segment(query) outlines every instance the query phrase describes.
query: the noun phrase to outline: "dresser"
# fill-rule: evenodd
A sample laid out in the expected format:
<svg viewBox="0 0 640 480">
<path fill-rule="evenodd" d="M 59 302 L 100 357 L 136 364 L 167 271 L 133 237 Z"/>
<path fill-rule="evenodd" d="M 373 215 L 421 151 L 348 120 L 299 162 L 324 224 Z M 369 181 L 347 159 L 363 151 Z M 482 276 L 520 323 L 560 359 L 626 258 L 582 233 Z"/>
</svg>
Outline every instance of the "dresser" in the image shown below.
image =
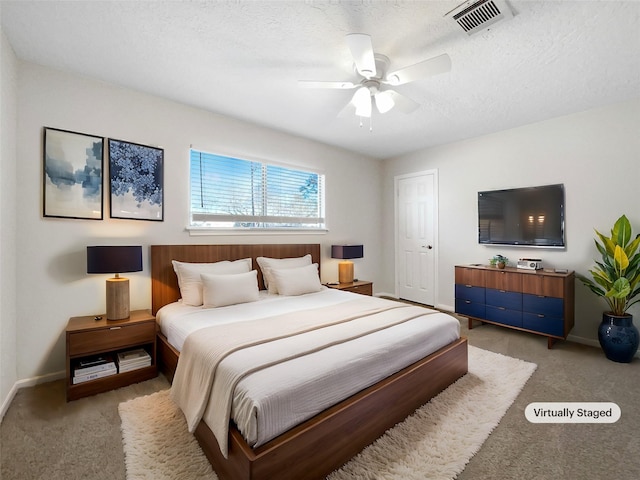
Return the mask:
<svg viewBox="0 0 640 480">
<path fill-rule="evenodd" d="M 455 312 L 468 318 L 468 327 L 472 329 L 474 320 L 546 336 L 550 349 L 556 339 L 565 339 L 574 325 L 574 298 L 575 276 L 573 270 L 563 273 L 549 272 L 542 270 L 526 270 L 508 267 L 504 269 L 480 265 L 461 265 L 455 267 Z"/>
</svg>

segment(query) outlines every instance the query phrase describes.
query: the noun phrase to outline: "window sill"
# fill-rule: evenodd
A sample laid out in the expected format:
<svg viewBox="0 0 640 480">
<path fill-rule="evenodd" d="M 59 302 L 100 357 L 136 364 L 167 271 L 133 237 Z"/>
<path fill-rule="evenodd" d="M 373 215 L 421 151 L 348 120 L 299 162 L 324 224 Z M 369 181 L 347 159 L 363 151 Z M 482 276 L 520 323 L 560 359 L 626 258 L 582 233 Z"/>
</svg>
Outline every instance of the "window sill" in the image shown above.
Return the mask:
<svg viewBox="0 0 640 480">
<path fill-rule="evenodd" d="M 227 229 L 221 228 L 197 227 L 186 227 L 186 229 L 189 233 L 190 236 L 241 236 L 245 235 L 249 236 L 270 235 L 323 235 L 329 233 L 328 229 L 275 229 L 261 229 L 257 228 L 253 229 L 235 229 L 231 228 Z"/>
</svg>

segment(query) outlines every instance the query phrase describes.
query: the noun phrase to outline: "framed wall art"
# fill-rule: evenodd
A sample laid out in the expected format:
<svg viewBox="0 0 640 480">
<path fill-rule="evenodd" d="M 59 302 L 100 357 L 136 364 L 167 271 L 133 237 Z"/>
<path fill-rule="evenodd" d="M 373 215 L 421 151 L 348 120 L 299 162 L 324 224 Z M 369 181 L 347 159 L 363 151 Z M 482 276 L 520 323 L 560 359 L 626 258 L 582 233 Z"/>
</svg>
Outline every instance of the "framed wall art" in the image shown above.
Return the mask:
<svg viewBox="0 0 640 480">
<path fill-rule="evenodd" d="M 43 217 L 55 217 L 100 220 L 103 218 L 103 156 L 104 138 L 76 132 L 44 127 L 43 154 Z"/>
<path fill-rule="evenodd" d="M 140 220 L 163 221 L 163 149 L 114 139 L 109 139 L 110 214 L 111 218 L 136 219 Z"/>
</svg>

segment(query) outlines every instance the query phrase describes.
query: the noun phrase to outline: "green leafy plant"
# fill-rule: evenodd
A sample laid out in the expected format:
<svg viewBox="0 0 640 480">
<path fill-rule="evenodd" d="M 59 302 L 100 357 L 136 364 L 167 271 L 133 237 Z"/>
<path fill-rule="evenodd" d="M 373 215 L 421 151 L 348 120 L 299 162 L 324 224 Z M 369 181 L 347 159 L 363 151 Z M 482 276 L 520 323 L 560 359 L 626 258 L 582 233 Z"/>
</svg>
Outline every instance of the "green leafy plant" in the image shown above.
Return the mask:
<svg viewBox="0 0 640 480">
<path fill-rule="evenodd" d="M 508 258 L 502 255 L 498 254 L 499 255 L 495 255 L 491 260 L 490 258 L 490 265 L 494 266 L 499 263 L 504 263 L 505 265 L 508 264 Z"/>
<path fill-rule="evenodd" d="M 593 280 L 579 274 L 576 276 L 593 292 L 606 300 L 612 314 L 618 316 L 625 315 L 631 306 L 640 301 L 640 298 L 634 300 L 640 293 L 640 233 L 632 241 L 632 230 L 629 220 L 623 214 L 615 223 L 611 231 L 611 237 L 606 236 L 596 230 L 595 244 L 602 258 L 601 262 L 596 260 L 596 266 L 589 270 Z"/>
</svg>

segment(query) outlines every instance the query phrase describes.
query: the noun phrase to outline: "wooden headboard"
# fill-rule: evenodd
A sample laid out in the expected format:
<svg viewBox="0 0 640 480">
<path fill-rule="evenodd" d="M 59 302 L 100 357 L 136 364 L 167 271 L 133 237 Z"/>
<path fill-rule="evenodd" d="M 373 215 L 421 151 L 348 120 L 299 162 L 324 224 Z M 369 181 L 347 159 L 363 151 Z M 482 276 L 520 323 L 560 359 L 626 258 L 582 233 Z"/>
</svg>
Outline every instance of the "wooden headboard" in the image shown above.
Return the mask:
<svg viewBox="0 0 640 480">
<path fill-rule="evenodd" d="M 317 263 L 320 270 L 320 244 L 273 244 L 241 245 L 234 244 L 230 245 L 151 245 L 152 310 L 153 315 L 163 306 L 176 301 L 181 297 L 176 277 L 171 260 L 196 263 L 210 263 L 225 260 L 236 260 L 246 258 L 252 258 L 253 269 L 258 270 L 259 289 L 265 289 L 262 274 L 255 258 L 262 256 L 273 258 L 287 258 L 303 256 L 307 254 L 312 254 L 312 263 Z"/>
</svg>

